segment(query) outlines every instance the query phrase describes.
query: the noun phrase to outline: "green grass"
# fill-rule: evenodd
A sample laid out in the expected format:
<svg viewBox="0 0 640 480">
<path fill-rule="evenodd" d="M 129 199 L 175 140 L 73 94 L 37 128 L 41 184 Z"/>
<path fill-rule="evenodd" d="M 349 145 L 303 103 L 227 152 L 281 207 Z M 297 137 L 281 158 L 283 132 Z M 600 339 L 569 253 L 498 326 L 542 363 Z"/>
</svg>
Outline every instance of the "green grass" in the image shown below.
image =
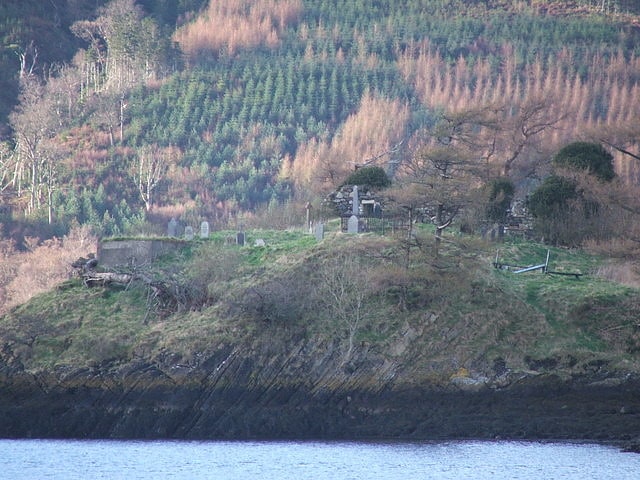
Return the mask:
<svg viewBox="0 0 640 480">
<path fill-rule="evenodd" d="M 581 356 L 600 355 L 615 363 L 632 356 L 622 348 L 621 342 L 608 339 L 601 333 L 612 324 L 629 331 L 633 328 L 631 319 L 627 318 L 624 305 L 626 299 L 638 299 L 638 290 L 604 280 L 594 274 L 605 259 L 577 250 L 561 249 L 523 242 L 506 243 L 500 250 L 500 262 L 524 266 L 545 263 L 547 248 L 550 252 L 549 270 L 582 273 L 581 277 L 545 275 L 538 271 L 516 274 L 508 271 L 496 270 L 495 275 L 502 288 L 513 298 L 519 298 L 543 316 L 550 330 L 537 339 L 532 354 L 537 357 L 570 355 Z M 589 305 L 597 304 L 597 314 Z"/>
<path fill-rule="evenodd" d="M 412 251 L 409 271 L 400 268 L 402 247 L 392 238 L 368 234 L 353 236 L 330 231 L 322 242 L 301 231 L 249 230 L 245 247 L 226 241 L 235 232 L 214 232 L 209 239 L 192 241 L 179 252 L 163 257 L 154 267 L 155 274 L 207 284 L 208 303 L 194 310 L 163 313 L 148 309 L 147 290 L 139 285 L 126 288 L 86 288 L 76 280 L 35 298 L 0 319 L 0 338 L 12 347 L 28 370 L 41 370 L 65 365 L 84 366 L 128 362 L 134 355 L 152 358 L 170 351 L 187 360 L 218 346 L 259 341 L 286 342 L 293 337 L 307 336 L 333 341 L 344 335 L 345 326 L 337 324 L 326 306 L 312 304 L 313 275 L 338 255 L 363 258 L 362 271 L 353 274 L 372 288 L 364 307 L 366 314 L 354 340 L 376 351 L 411 356 L 407 364 L 421 375 L 448 364 L 453 370 L 505 358 L 510 368 L 529 368 L 529 360 L 559 359 L 564 368 L 579 369 L 594 359 L 628 367 L 640 364 L 640 339 L 634 330 L 640 308 L 640 291 L 590 275 L 605 260 L 576 250 L 550 249 L 552 268 L 585 273 L 580 279 L 532 272 L 519 274 L 492 268 L 496 246 L 473 237 L 448 234 L 437 259 L 429 245 Z M 500 260 L 524 265 L 545 261 L 547 246 L 519 241 L 500 244 Z M 266 305 L 277 315 L 266 320 L 252 312 L 252 303 L 262 296 L 276 296 L 273 305 Z M 399 285 L 407 284 L 407 303 L 401 309 Z M 295 317 L 289 316 L 286 302 L 291 302 Z M 265 241 L 265 247 L 253 246 L 258 237 Z M 415 332 L 410 343 L 404 338 L 407 331 Z M 429 240 L 429 229 L 418 233 Z M 569 359 L 575 359 L 575 366 L 567 367 Z"/>
<path fill-rule="evenodd" d="M 0 330 L 18 345 L 32 345 L 27 364 L 47 368 L 69 364 L 88 365 L 110 360 L 124 361 L 129 358 L 136 338 L 143 333 L 146 302 L 143 291 L 137 288 L 117 291 L 106 289 L 87 289 L 77 281 L 61 289 L 38 296 L 26 304 L 17 308 L 1 319 Z"/>
</svg>

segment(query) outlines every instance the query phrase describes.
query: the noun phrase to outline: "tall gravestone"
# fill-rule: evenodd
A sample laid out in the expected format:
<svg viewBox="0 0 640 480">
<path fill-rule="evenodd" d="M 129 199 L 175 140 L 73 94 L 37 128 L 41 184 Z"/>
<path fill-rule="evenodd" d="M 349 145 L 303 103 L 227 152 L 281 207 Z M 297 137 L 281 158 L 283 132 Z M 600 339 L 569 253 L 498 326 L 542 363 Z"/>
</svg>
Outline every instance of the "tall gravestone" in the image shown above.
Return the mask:
<svg viewBox="0 0 640 480">
<path fill-rule="evenodd" d="M 189 241 L 193 240 L 194 236 L 194 234 L 193 227 L 189 226 L 185 227 L 185 238 L 188 242 Z"/>
<path fill-rule="evenodd" d="M 306 215 L 307 227 L 310 232 L 312 227 L 311 220 L 311 212 L 312 206 L 310 202 L 307 202 L 305 207 L 306 211 Z"/>
<path fill-rule="evenodd" d="M 200 232 L 200 237 L 201 239 L 205 239 L 209 238 L 209 224 L 207 221 L 203 221 L 202 223 L 201 221 Z"/>
<path fill-rule="evenodd" d="M 323 240 L 324 236 L 324 225 L 323 223 L 319 223 L 315 225 L 315 232 L 314 230 L 316 241 L 320 241 Z"/>
<path fill-rule="evenodd" d="M 176 237 L 177 235 L 177 222 L 175 218 L 171 218 L 171 219 L 168 223 L 167 231 L 167 235 L 170 237 Z"/>
</svg>

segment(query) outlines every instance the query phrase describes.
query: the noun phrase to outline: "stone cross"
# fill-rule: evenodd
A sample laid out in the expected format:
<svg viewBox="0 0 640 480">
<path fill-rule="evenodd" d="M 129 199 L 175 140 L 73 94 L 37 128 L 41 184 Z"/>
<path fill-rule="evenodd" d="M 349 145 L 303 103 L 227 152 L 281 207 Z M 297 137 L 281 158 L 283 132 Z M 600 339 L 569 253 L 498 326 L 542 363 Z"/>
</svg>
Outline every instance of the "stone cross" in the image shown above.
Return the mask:
<svg viewBox="0 0 640 480">
<path fill-rule="evenodd" d="M 209 224 L 207 221 L 203 221 L 202 223 L 201 221 L 200 232 L 200 238 L 203 239 L 207 239 L 209 236 Z"/>
<path fill-rule="evenodd" d="M 359 200 L 358 189 L 357 185 L 354 185 L 353 189 L 352 198 L 353 196 L 352 210 L 352 214 L 357 216 L 358 214 L 359 216 Z"/>
</svg>

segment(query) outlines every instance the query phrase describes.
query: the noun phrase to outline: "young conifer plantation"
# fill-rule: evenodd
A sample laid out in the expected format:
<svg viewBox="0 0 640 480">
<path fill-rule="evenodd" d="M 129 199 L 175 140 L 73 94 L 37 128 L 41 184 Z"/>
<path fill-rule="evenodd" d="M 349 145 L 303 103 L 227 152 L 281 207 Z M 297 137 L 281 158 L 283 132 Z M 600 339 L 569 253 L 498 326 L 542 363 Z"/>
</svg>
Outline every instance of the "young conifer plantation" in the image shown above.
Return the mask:
<svg viewBox="0 0 640 480">
<path fill-rule="evenodd" d="M 6 0 L 0 3 L 0 438 L 257 440 L 261 439 L 414 442 L 471 439 L 492 441 L 605 442 L 640 452 L 640 4 L 639 0 Z M 221 459 L 204 444 L 206 466 Z M 494 461 L 476 456 L 472 460 L 494 471 Z M 154 470 L 155 455 L 142 465 L 150 475 Z M 260 473 L 259 462 L 239 462 Z M 559 462 L 573 471 L 577 460 Z M 394 474 L 405 467 L 393 460 Z"/>
<path fill-rule="evenodd" d="M 317 207 L 328 193 L 339 186 L 358 164 L 378 165 L 400 184 L 414 158 L 442 147 L 444 138 L 482 174 L 466 177 L 467 187 L 479 188 L 500 177 L 514 183 L 517 198 L 525 198 L 551 172 L 553 155 L 566 144 L 579 140 L 603 143 L 613 154 L 620 198 L 631 199 L 640 179 L 638 155 L 640 147 L 640 8 L 634 0 L 521 1 L 407 0 L 360 1 L 318 0 L 232 0 L 221 2 L 198 0 L 103 0 L 90 2 L 69 2 L 58 35 L 64 40 L 65 54 L 58 58 L 38 42 L 29 19 L 46 18 L 50 12 L 40 2 L 5 2 L 0 8 L 2 42 L 8 46 L 0 55 L 4 85 L 0 153 L 0 224 L 4 251 L 14 255 L 54 236 L 60 238 L 83 226 L 97 236 L 163 233 L 171 217 L 195 224 L 205 219 L 221 228 L 268 206 L 293 206 L 303 216 L 307 201 Z M 15 277 L 17 263 L 2 273 L 4 286 Z"/>
</svg>

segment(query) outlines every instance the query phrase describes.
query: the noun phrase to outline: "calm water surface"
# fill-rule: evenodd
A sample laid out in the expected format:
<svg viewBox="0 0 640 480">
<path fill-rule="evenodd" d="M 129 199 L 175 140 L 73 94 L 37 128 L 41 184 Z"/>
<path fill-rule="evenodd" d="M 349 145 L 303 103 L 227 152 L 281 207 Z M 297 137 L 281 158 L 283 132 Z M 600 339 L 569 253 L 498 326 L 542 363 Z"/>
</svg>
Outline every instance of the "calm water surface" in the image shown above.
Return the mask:
<svg viewBox="0 0 640 480">
<path fill-rule="evenodd" d="M 640 478 L 640 455 L 620 452 L 617 448 L 598 445 L 514 442 L 484 442 L 476 441 L 433 443 L 347 443 L 325 442 L 195 442 L 173 441 L 88 441 L 0 440 L 0 479 L 154 479 L 230 479 L 293 480 L 428 479 L 613 479 L 620 480 Z"/>
</svg>

